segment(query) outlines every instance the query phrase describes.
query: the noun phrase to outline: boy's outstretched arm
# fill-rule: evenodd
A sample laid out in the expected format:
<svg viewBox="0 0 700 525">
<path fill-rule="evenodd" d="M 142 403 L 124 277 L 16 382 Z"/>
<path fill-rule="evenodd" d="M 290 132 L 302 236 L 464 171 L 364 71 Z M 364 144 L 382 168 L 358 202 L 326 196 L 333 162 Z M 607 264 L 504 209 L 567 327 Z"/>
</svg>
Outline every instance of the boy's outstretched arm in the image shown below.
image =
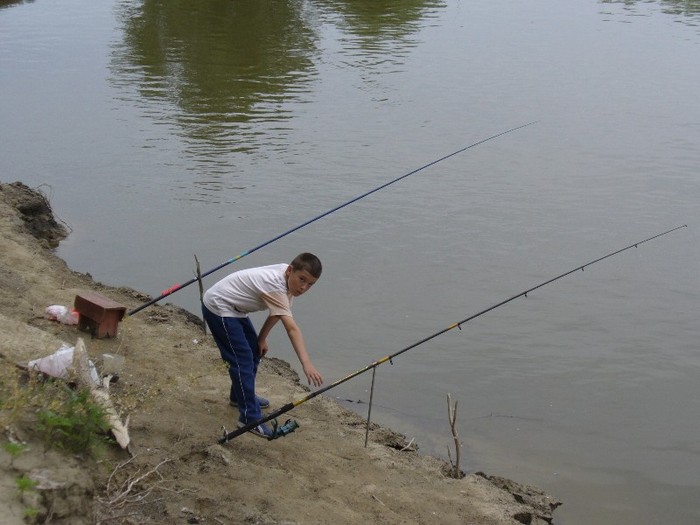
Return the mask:
<svg viewBox="0 0 700 525">
<path fill-rule="evenodd" d="M 316 387 L 323 385 L 323 379 L 310 360 L 301 331 L 292 316 L 277 316 L 277 319 L 281 318 L 283 324 L 286 330 L 291 343 L 307 377 L 308 382 Z M 261 334 L 264 332 L 261 329 Z M 272 324 L 276 323 L 275 320 Z"/>
</svg>

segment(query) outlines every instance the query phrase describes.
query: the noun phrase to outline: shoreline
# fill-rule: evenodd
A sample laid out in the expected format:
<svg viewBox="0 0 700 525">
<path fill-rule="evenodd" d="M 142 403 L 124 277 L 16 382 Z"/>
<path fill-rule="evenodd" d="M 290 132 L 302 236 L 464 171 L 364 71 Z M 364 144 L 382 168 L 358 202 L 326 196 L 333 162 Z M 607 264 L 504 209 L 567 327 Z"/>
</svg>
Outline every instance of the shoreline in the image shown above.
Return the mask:
<svg viewBox="0 0 700 525">
<path fill-rule="evenodd" d="M 55 523 L 156 523 L 220 523 L 301 524 L 406 523 L 551 524 L 559 501 L 536 488 L 478 472 L 457 480 L 444 475 L 451 466 L 443 460 L 423 455 L 408 447 L 405 436 L 372 423 L 368 446 L 364 447 L 365 419 L 322 394 L 287 414 L 301 425 L 296 432 L 271 442 L 246 434 L 224 445 L 216 444 L 222 425 L 234 428 L 236 417 L 227 402 L 229 378 L 210 335 L 204 336 L 199 318 L 172 304 L 150 306 L 149 310 L 122 320 L 115 339 L 94 339 L 74 326 L 60 324 L 45 318 L 44 309 L 53 304 L 72 306 L 76 293 L 93 290 L 127 307 L 127 311 L 152 298 L 128 287 L 109 287 L 71 269 L 51 251 L 69 233 L 56 221 L 46 197 L 20 183 L 0 184 L 0 326 L 3 342 L 0 357 L 3 367 L 51 354 L 64 342 L 73 345 L 82 337 L 92 360 L 99 365 L 103 353 L 119 354 L 125 361 L 119 380 L 111 388 L 112 399 L 123 420 L 129 416 L 130 447 L 128 452 L 113 444 L 102 461 L 78 458 L 45 449 L 33 427 L 30 414 L 6 427 L 3 443 L 13 438 L 28 444 L 27 452 L 10 462 L 7 452 L 0 450 L 0 486 L 10 487 L 19 475 L 35 475 L 40 469 L 51 482 L 38 491 L 36 506 Z M 259 371 L 259 393 L 271 400 L 273 409 L 309 393 L 289 364 L 276 358 L 264 358 Z M 23 501 L 11 488 L 0 500 L 21 524 Z M 117 480 L 132 488 L 134 500 L 114 494 L 110 480 Z"/>
</svg>

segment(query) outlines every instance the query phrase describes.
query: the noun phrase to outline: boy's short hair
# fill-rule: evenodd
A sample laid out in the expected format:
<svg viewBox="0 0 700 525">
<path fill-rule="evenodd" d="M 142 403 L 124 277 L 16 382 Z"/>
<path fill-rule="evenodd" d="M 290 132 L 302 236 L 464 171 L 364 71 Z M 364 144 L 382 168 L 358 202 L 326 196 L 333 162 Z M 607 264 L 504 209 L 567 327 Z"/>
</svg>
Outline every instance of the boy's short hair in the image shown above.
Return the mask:
<svg viewBox="0 0 700 525">
<path fill-rule="evenodd" d="M 306 270 L 310 274 L 317 279 L 320 278 L 322 271 L 322 264 L 318 257 L 310 253 L 301 253 L 294 258 L 290 264 L 293 270 L 296 271 Z"/>
</svg>

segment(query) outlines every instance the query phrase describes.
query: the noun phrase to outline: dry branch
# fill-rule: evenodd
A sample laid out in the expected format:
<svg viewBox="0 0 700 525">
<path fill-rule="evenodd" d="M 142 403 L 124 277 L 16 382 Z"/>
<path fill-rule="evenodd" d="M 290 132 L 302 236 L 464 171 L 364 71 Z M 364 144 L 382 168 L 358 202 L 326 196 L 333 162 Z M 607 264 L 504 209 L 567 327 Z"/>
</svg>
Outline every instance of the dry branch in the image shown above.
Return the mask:
<svg viewBox="0 0 700 525">
<path fill-rule="evenodd" d="M 199 291 L 200 301 L 203 305 L 203 299 L 204 291 L 202 279 L 201 269 L 199 260 L 196 254 L 194 256 L 196 263 L 196 275 L 198 283 Z M 203 331 L 206 336 L 207 330 L 207 325 L 203 318 Z"/>
<path fill-rule="evenodd" d="M 136 474 L 125 481 L 116 493 L 108 494 L 108 501 L 103 501 L 112 508 L 119 508 L 126 504 L 132 503 L 141 502 L 155 489 L 165 481 L 158 471 L 159 467 L 172 460 L 167 458 L 151 469 L 140 475 L 140 469 Z M 137 485 L 153 474 L 157 474 L 160 479 L 139 492 L 132 492 Z M 128 462 L 119 466 L 115 471 L 127 464 Z M 110 483 L 108 483 L 108 492 L 110 489 Z M 111 474 L 110 481 L 113 479 Z"/>
<path fill-rule="evenodd" d="M 461 445 L 456 427 L 457 411 L 458 401 L 455 400 L 454 407 L 451 402 L 451 396 L 448 392 L 447 396 L 448 410 L 448 416 L 455 447 L 455 460 L 453 463 L 448 446 L 448 456 L 454 468 L 453 471 L 453 478 L 458 479 L 462 478 L 459 464 L 460 466 L 461 454 Z"/>
</svg>

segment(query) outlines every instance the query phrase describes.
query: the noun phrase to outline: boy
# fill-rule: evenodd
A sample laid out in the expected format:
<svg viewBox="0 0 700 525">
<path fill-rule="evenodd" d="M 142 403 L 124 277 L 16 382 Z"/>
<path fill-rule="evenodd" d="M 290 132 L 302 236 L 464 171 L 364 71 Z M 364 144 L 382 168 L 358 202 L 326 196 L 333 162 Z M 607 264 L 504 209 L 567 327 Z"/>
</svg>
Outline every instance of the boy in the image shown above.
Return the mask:
<svg viewBox="0 0 700 525">
<path fill-rule="evenodd" d="M 312 287 L 320 277 L 322 270 L 321 262 L 314 254 L 301 253 L 289 264 L 279 264 L 237 271 L 222 279 L 204 293 L 202 307 L 203 315 L 224 360 L 228 364 L 231 381 L 230 400 L 231 405 L 239 408 L 239 428 L 262 418 L 261 408 L 269 407 L 269 401 L 255 395 L 255 379 L 260 358 L 268 352 L 267 336 L 274 325 L 281 320 L 309 383 L 317 387 L 323 383 L 323 379 L 310 360 L 301 331 L 291 315 L 292 298 L 302 295 Z M 266 310 L 270 312 L 258 335 L 247 315 L 251 312 Z M 267 438 L 272 436 L 272 431 L 267 424 L 260 424 L 250 431 L 256 435 Z"/>
</svg>

